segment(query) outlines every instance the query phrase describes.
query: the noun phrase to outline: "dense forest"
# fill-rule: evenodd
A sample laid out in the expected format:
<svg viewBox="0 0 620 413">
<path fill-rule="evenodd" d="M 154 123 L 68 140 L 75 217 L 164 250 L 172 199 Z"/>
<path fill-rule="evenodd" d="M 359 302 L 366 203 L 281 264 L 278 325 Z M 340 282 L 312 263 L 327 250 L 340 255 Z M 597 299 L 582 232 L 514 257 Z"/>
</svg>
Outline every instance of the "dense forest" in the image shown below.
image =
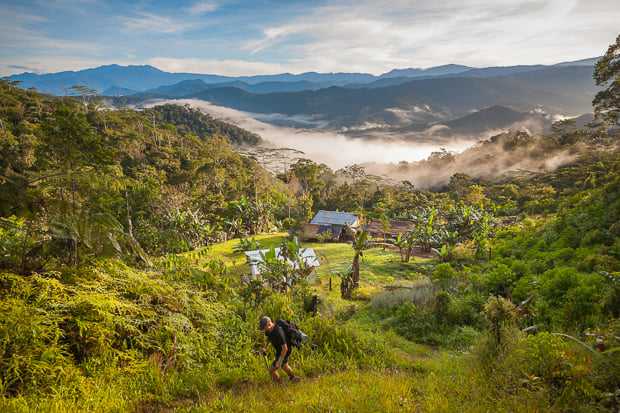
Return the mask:
<svg viewBox="0 0 620 413">
<path fill-rule="evenodd" d="M 391 176 L 445 172 L 444 182 L 420 191 L 409 181 L 368 174 L 362 164 L 334 171 L 288 150 L 247 149 L 261 138 L 186 107 L 169 105 L 141 110 L 107 108 L 96 96 L 52 97 L 22 90 L 6 79 L 0 82 L 0 411 L 249 411 L 268 408 L 278 411 L 450 411 L 616 411 L 620 404 L 620 223 L 620 157 L 618 149 L 618 38 L 597 66 L 596 81 L 607 89 L 595 98 L 595 108 L 603 121 L 578 130 L 570 120 L 557 122 L 549 135 L 536 136 L 510 130 L 458 155 L 440 150 L 421 162 L 393 164 Z M 270 388 L 268 374 L 258 353 L 265 340 L 256 327 L 259 316 L 292 319 L 310 336 L 311 342 L 293 353 L 291 364 L 304 381 Z M 366 231 L 352 230 L 349 243 L 317 242 L 301 246 L 303 227 L 319 209 L 354 212 L 364 220 L 409 221 L 412 225 L 395 239 L 371 238 Z M 297 265 L 287 265 L 265 253 L 262 275 L 250 277 L 242 251 L 280 245 Z M 500 159 L 511 172 L 490 177 L 460 172 L 455 165 L 491 163 Z M 311 245 L 322 261 L 314 275 L 299 257 L 304 247 Z M 551 172 L 518 170 L 524 159 L 542 163 L 551 158 L 558 164 Z"/>
</svg>

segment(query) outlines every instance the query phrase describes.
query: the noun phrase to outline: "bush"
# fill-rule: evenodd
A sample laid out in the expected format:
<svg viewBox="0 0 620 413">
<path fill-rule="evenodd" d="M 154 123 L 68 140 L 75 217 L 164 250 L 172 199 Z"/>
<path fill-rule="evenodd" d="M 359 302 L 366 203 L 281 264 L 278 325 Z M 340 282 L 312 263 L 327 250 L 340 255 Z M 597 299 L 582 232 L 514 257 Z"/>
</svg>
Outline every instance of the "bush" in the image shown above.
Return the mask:
<svg viewBox="0 0 620 413">
<path fill-rule="evenodd" d="M 445 288 L 449 286 L 453 281 L 457 275 L 456 270 L 455 271 L 449 263 L 441 263 L 436 266 L 434 271 L 432 275 L 433 281 L 437 282 L 441 287 L 441 288 Z"/>
<path fill-rule="evenodd" d="M 501 294 L 505 294 L 505 289 L 511 287 L 516 278 L 512 270 L 506 265 L 500 262 L 496 267 L 489 272 L 483 279 L 483 283 L 485 290 L 489 293 L 496 295 Z"/>
<path fill-rule="evenodd" d="M 492 363 L 488 363 L 492 367 L 494 361 L 508 353 L 514 346 L 519 337 L 519 331 L 516 324 L 516 309 L 513 303 L 501 297 L 491 296 L 484 306 L 484 317 L 488 333 L 487 339 L 480 349 L 480 355 Z"/>
<path fill-rule="evenodd" d="M 485 304 L 485 300 L 482 294 L 470 293 L 453 299 L 449 315 L 449 324 L 457 326 L 466 326 L 481 329 L 483 326 L 483 319 L 482 312 Z"/>
<path fill-rule="evenodd" d="M 244 239 L 240 239 L 239 244 L 233 248 L 235 252 L 252 251 L 259 250 L 262 246 L 254 237 L 250 239 L 249 239 L 247 235 Z"/>
<path fill-rule="evenodd" d="M 22 219 L 18 219 L 14 217 L 8 218 L 0 218 L 0 269 L 4 269 L 17 272 L 24 275 L 28 275 L 35 271 L 41 271 L 46 261 L 39 255 L 41 247 L 40 242 L 29 230 Z"/>
<path fill-rule="evenodd" d="M 596 347 L 596 342 L 584 342 L 569 336 L 543 332 L 534 336 L 529 336 L 520 342 L 510 357 L 507 364 L 517 377 L 527 377 L 522 382 L 533 390 L 537 390 L 542 387 L 549 391 L 554 405 L 558 411 L 576 411 L 574 406 L 579 406 L 579 411 L 614 411 L 614 406 L 617 407 L 617 390 L 620 385 L 620 378 L 617 373 L 620 369 L 619 358 L 613 353 L 601 353 Z M 612 346 L 618 346 L 620 342 L 614 334 L 608 335 L 615 326 L 611 325 L 609 330 L 599 330 L 589 333 L 591 337 Z M 619 327 L 616 321 L 615 328 Z"/>
<path fill-rule="evenodd" d="M 440 291 L 431 299 L 419 305 L 407 302 L 397 309 L 392 323 L 397 333 L 410 340 L 427 344 L 457 349 L 471 345 L 473 339 L 477 337 L 477 329 L 481 324 L 481 319 L 476 309 L 476 299 L 454 299 L 448 292 Z"/>
<path fill-rule="evenodd" d="M 536 308 L 538 315 L 537 319 L 547 324 L 555 324 L 571 331 L 581 331 L 603 321 L 604 317 L 602 305 L 606 293 L 609 289 L 603 277 L 597 274 L 582 275 L 574 268 L 556 268 L 547 271 L 540 276 L 538 282 L 538 302 Z"/>
<path fill-rule="evenodd" d="M 63 342 L 64 333 L 60 326 L 63 316 L 54 310 L 54 295 L 61 297 L 67 292 L 56 279 L 33 274 L 28 280 L 9 274 L 0 274 L 0 285 L 8 291 L 18 293 L 11 297 L 0 295 L 0 378 L 0 395 L 4 396 L 24 392 L 28 390 L 36 390 L 44 393 L 52 391 L 54 387 L 62 383 L 69 383 L 78 376 L 78 371 L 74 364 L 67 344 Z"/>
</svg>

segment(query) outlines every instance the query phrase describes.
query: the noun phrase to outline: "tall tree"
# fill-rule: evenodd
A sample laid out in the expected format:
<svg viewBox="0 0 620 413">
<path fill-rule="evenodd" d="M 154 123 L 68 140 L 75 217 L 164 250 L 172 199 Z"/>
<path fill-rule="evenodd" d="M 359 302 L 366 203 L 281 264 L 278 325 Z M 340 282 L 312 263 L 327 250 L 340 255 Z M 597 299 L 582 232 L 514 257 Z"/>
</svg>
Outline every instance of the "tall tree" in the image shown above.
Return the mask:
<svg viewBox="0 0 620 413">
<path fill-rule="evenodd" d="M 614 44 L 610 45 L 606 53 L 595 65 L 594 78 L 597 85 L 605 87 L 605 89 L 597 93 L 593 101 L 595 112 L 598 118 L 602 118 L 613 125 L 620 126 L 620 35 L 618 35 Z"/>
<path fill-rule="evenodd" d="M 473 184 L 473 182 L 470 176 L 464 173 L 459 172 L 452 175 L 450 179 L 449 186 L 450 190 L 454 192 L 456 201 L 459 202 L 465 193 L 468 188 Z"/>
</svg>

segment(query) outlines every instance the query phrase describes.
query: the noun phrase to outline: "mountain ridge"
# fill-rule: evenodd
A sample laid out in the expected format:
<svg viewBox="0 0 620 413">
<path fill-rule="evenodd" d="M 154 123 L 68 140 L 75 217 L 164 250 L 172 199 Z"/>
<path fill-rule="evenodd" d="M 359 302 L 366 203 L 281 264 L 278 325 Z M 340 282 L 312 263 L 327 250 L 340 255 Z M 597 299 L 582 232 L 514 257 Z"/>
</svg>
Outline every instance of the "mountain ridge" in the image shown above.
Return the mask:
<svg viewBox="0 0 620 413">
<path fill-rule="evenodd" d="M 235 77 L 207 74 L 166 72 L 150 65 L 135 65 L 123 66 L 116 64 L 112 64 L 76 71 L 64 71 L 55 73 L 37 74 L 30 72 L 9 76 L 9 79 L 22 82 L 21 87 L 25 89 L 35 87 L 39 92 L 60 95 L 67 94 L 66 88 L 75 85 L 81 85 L 89 87 L 100 93 L 112 88 L 116 91 L 129 90 L 140 93 L 163 86 L 172 85 L 190 79 L 198 79 L 210 84 L 221 84 L 229 82 L 242 82 L 248 85 L 254 85 L 266 82 L 279 82 L 285 83 L 306 81 L 308 89 L 315 89 L 333 86 L 343 86 L 357 84 L 370 84 L 377 81 L 398 78 L 409 79 L 444 76 L 453 76 L 470 72 L 468 76 L 488 77 L 491 69 L 504 73 L 511 71 L 526 70 L 529 66 L 514 66 L 491 68 L 474 68 L 466 66 L 450 64 L 423 69 L 416 68 L 394 69 L 378 76 L 364 73 L 329 73 L 307 72 L 299 74 L 284 73 L 272 75 L 240 76 Z M 573 65 L 591 65 L 596 58 L 577 60 Z M 266 89 L 269 92 L 280 91 L 276 88 Z M 572 65 L 569 61 L 557 65 Z M 245 89 L 255 92 L 259 90 L 245 87 Z M 542 67 L 554 67 L 554 65 Z"/>
</svg>

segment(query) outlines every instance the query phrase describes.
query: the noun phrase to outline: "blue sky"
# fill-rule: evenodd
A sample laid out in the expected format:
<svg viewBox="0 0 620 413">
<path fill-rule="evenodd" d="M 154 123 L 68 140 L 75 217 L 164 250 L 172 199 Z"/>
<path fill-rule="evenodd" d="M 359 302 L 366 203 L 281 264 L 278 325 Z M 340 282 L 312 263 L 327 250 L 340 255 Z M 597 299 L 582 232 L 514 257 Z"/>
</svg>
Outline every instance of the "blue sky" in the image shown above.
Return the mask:
<svg viewBox="0 0 620 413">
<path fill-rule="evenodd" d="M 616 0 L 368 0 L 302 1 L 256 0 L 250 1 L 222 0 L 167 1 L 75 0 L 0 0 L 0 77 L 25 72 L 43 73 L 84 69 L 107 64 L 134 65 L 149 64 L 166 71 L 238 75 L 316 72 L 361 72 L 379 74 L 398 68 L 418 67 L 423 68 L 452 63 L 479 67 L 524 64 L 550 64 L 602 55 L 620 32 L 620 1 Z"/>
</svg>

